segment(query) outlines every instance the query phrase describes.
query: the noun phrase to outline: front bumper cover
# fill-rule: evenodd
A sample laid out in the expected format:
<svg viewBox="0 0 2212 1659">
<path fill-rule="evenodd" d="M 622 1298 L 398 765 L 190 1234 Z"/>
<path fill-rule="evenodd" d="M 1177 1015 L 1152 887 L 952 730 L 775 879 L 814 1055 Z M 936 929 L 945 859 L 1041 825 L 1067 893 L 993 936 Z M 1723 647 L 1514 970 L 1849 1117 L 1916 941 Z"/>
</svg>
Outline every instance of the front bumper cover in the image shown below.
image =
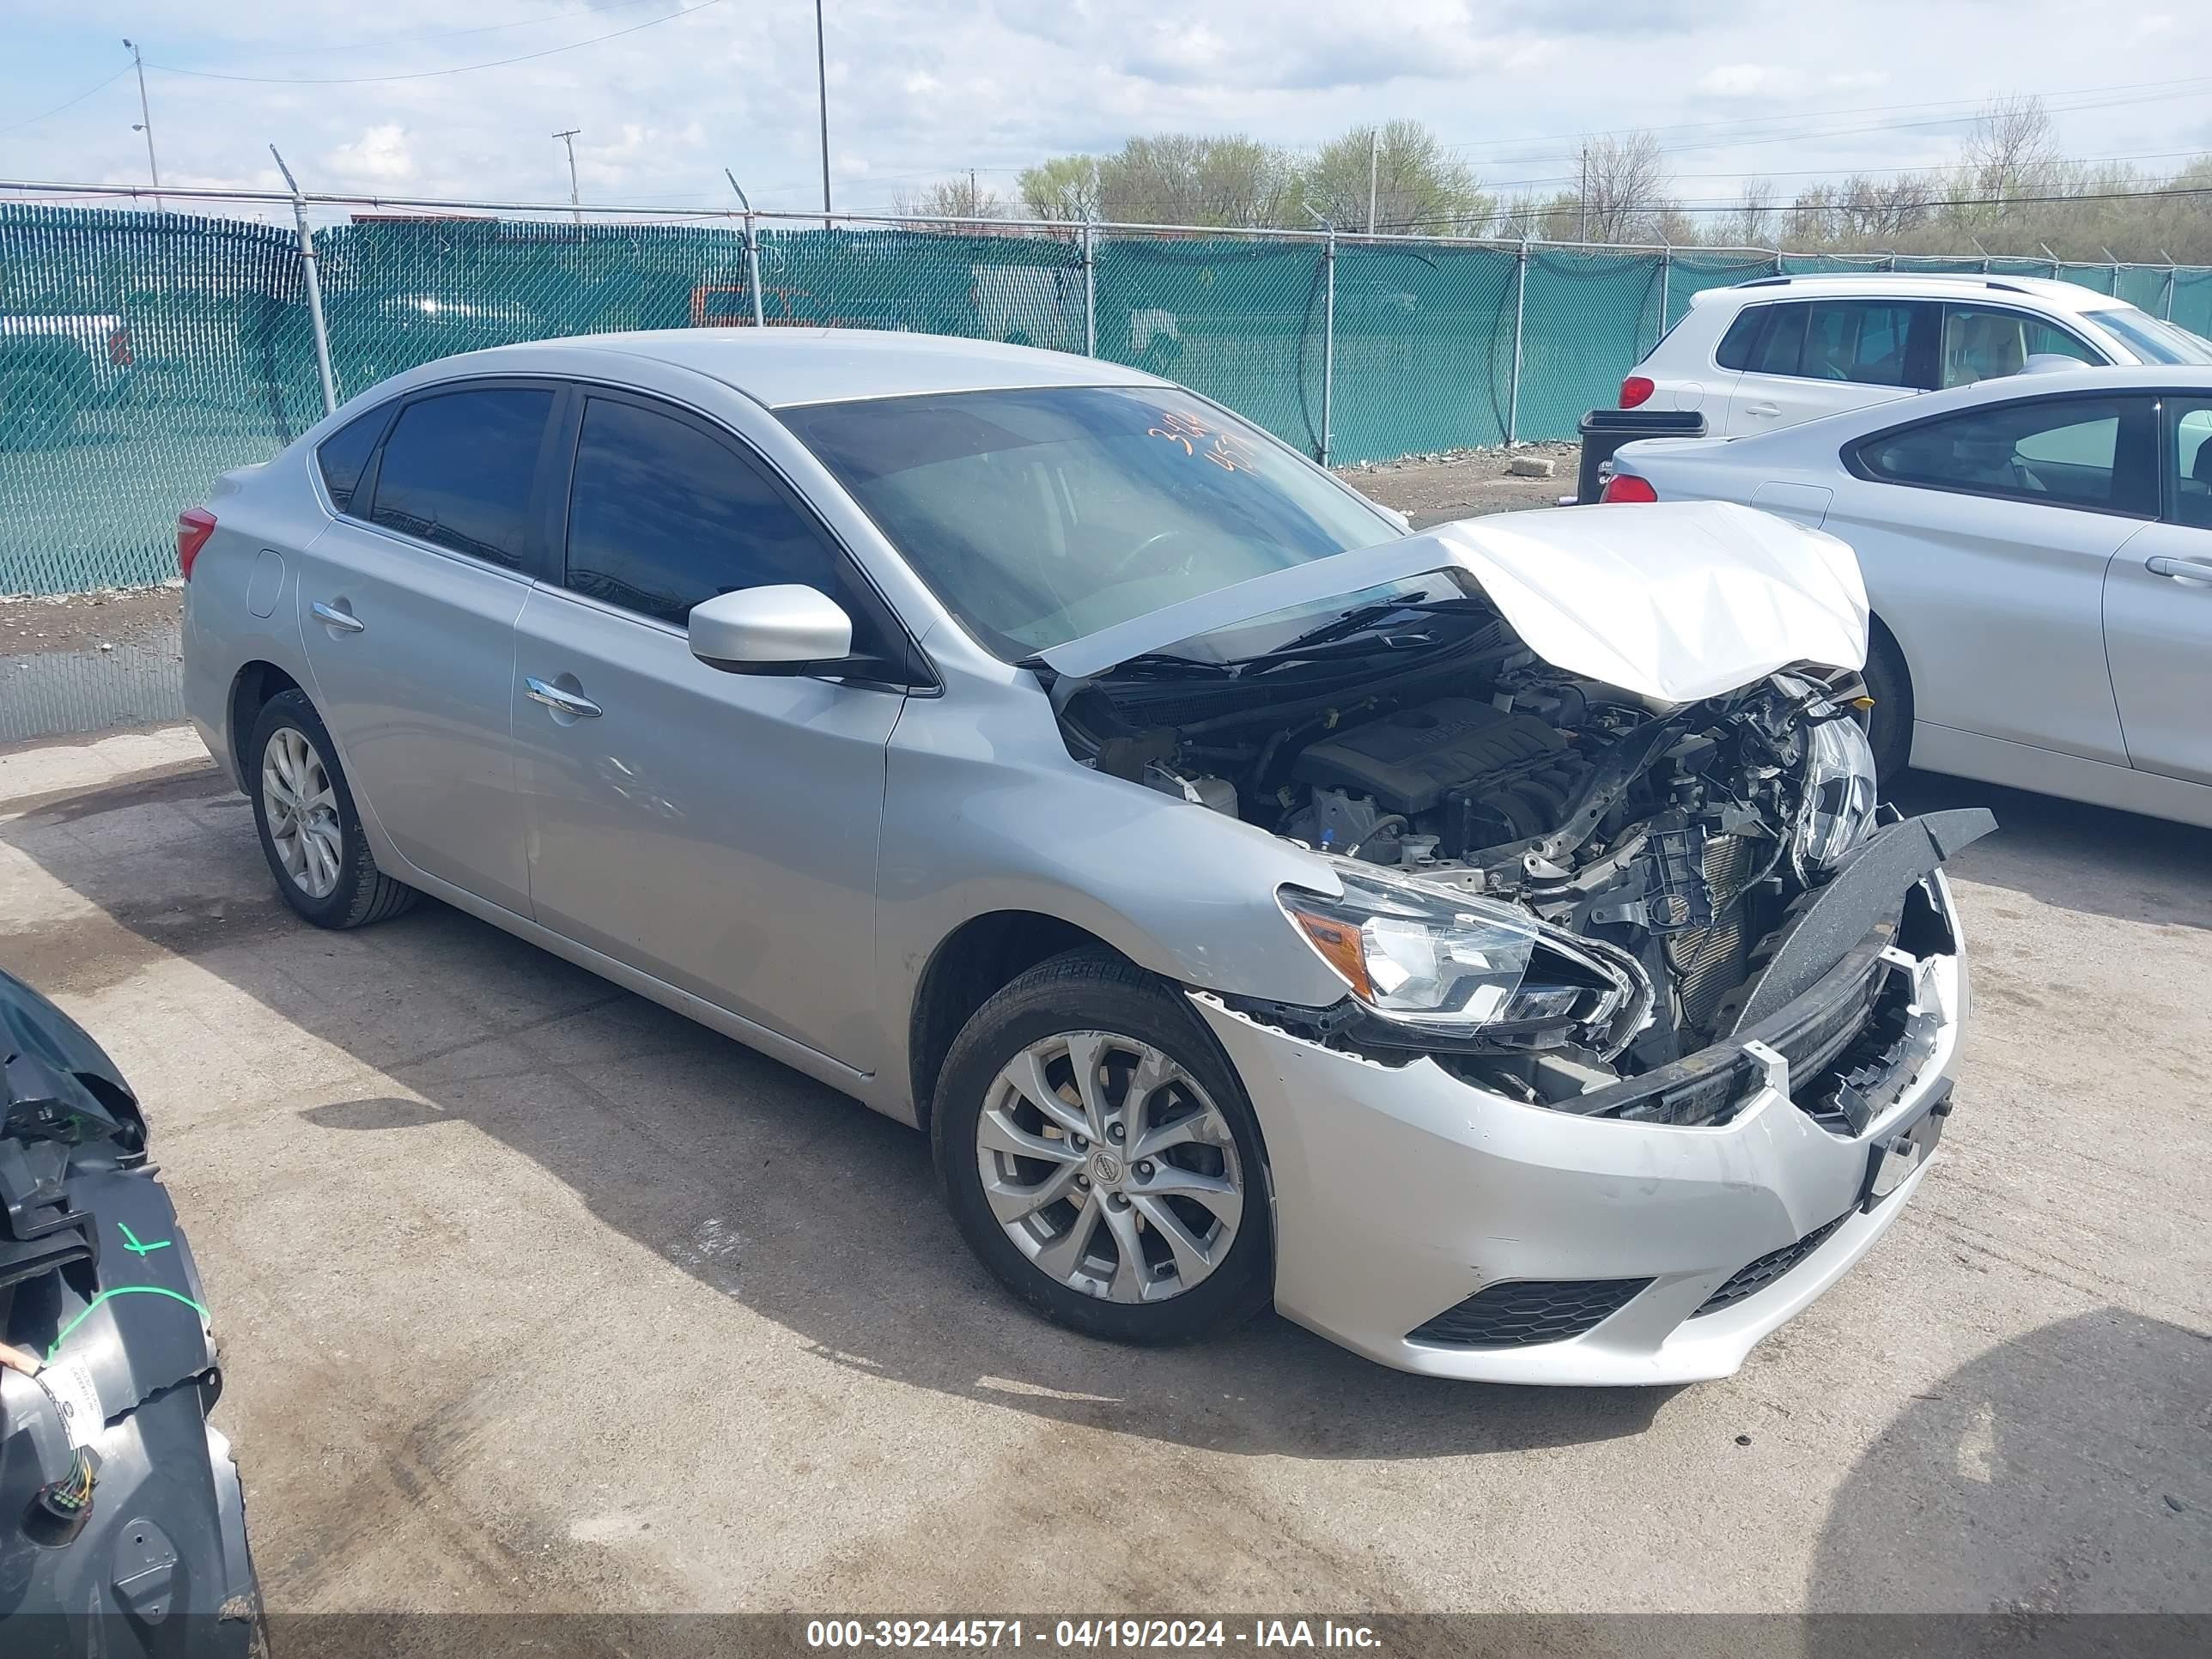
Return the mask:
<svg viewBox="0 0 2212 1659">
<path fill-rule="evenodd" d="M 1881 952 L 1887 971 L 1910 975 L 1914 1041 L 1901 1051 L 1898 1073 L 1856 1126 L 1793 1103 L 1788 1059 L 1748 1033 L 1721 1046 L 1756 1060 L 1753 1091 L 1724 1123 L 1688 1126 L 1530 1106 L 1467 1084 L 1426 1057 L 1398 1066 L 1321 1045 L 1240 1012 L 1206 993 L 1192 998 L 1246 1083 L 1267 1147 L 1276 1220 L 1276 1305 L 1284 1315 L 1364 1355 L 1401 1370 L 1468 1379 L 1547 1384 L 1669 1384 L 1731 1375 L 1753 1346 L 1838 1279 L 1895 1220 L 1927 1172 L 1926 1158 L 1890 1158 L 1882 1196 L 1869 1193 L 1876 1149 L 1947 1108 L 1969 992 L 1955 906 L 1940 871 L 1921 878 L 1953 948 L 1917 957 L 1893 945 Z M 1644 1280 L 1589 1328 L 1564 1340 L 1483 1347 L 1442 1346 L 1408 1335 L 1486 1287 L 1505 1282 L 1571 1285 Z"/>
</svg>

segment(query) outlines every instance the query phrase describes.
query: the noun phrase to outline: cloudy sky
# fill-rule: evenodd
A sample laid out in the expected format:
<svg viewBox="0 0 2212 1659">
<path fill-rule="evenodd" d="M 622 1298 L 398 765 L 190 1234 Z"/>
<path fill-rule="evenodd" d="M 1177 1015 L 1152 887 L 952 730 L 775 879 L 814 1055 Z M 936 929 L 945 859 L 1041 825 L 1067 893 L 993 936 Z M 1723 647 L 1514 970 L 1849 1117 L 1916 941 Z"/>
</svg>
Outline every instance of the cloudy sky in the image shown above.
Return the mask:
<svg viewBox="0 0 2212 1659">
<path fill-rule="evenodd" d="M 2084 9 L 2060 0 L 1830 0 L 1817 9 L 1738 0 L 1565 0 L 1510 5 L 1452 0 L 826 0 L 832 179 L 840 209 L 883 210 L 898 193 L 966 168 L 1005 191 L 1024 161 L 1163 131 L 1233 131 L 1303 146 L 1364 121 L 1404 116 L 1426 120 L 1497 188 L 1559 180 L 1575 134 L 1644 125 L 1659 131 L 1684 202 L 1730 201 L 1747 173 L 1771 175 L 1784 195 L 1822 173 L 1926 165 L 1949 160 L 1977 101 L 2007 91 L 2044 94 L 2071 153 L 2160 170 L 2212 145 L 2212 39 L 2197 7 Z M 564 201 L 568 179 L 555 128 L 574 128 L 585 199 L 701 208 L 721 204 L 728 165 L 764 209 L 819 205 L 813 7 L 805 0 L 379 0 L 379 3 L 0 0 L 0 177 L 143 183 L 146 163 L 125 35 L 141 44 L 163 179 L 171 184 L 276 185 L 266 145 L 276 142 L 310 190 Z"/>
</svg>

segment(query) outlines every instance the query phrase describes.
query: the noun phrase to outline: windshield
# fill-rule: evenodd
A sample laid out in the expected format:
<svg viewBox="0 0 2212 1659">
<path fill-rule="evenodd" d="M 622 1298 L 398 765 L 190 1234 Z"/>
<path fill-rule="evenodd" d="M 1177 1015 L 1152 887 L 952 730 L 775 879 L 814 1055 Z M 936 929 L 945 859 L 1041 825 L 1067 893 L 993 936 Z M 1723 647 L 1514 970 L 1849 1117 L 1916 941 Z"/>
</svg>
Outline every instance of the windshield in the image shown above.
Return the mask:
<svg viewBox="0 0 2212 1659">
<path fill-rule="evenodd" d="M 2142 362 L 2154 364 L 2212 363 L 2212 350 L 2194 337 L 2155 319 L 2131 305 L 2086 313 L 2090 321 L 2118 336 Z"/>
<path fill-rule="evenodd" d="M 1061 387 L 979 392 L 803 406 L 778 413 L 857 500 L 923 580 L 988 649 L 1012 662 L 1163 607 L 1272 571 L 1392 539 L 1401 532 L 1376 510 L 1257 429 L 1173 387 Z"/>
</svg>

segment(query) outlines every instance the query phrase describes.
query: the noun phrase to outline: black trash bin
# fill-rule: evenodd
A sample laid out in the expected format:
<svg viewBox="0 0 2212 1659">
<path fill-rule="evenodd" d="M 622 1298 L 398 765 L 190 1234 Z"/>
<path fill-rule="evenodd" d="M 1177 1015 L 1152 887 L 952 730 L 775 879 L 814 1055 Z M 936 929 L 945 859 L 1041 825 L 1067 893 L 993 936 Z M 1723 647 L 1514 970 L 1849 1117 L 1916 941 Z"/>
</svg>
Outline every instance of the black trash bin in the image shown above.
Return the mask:
<svg viewBox="0 0 2212 1659">
<path fill-rule="evenodd" d="M 1599 470 L 1626 443 L 1649 437 L 1702 437 L 1707 424 L 1702 412 L 1610 408 L 1590 410 L 1577 426 L 1582 445 L 1577 501 L 1581 505 L 1597 501 L 1600 493 Z"/>
</svg>

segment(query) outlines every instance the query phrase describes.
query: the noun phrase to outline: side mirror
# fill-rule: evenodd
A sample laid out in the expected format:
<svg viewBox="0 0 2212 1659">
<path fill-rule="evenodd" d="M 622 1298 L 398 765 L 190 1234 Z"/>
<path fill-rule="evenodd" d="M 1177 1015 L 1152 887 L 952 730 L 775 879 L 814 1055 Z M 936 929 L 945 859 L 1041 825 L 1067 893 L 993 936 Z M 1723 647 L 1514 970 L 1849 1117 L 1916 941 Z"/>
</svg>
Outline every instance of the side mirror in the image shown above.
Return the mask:
<svg viewBox="0 0 2212 1659">
<path fill-rule="evenodd" d="M 814 588 L 797 584 L 752 587 L 718 595 L 693 607 L 688 617 L 688 639 L 691 654 L 712 667 L 736 673 L 800 675 L 814 672 L 851 656 L 853 629 L 848 616 L 835 601 Z"/>
</svg>

